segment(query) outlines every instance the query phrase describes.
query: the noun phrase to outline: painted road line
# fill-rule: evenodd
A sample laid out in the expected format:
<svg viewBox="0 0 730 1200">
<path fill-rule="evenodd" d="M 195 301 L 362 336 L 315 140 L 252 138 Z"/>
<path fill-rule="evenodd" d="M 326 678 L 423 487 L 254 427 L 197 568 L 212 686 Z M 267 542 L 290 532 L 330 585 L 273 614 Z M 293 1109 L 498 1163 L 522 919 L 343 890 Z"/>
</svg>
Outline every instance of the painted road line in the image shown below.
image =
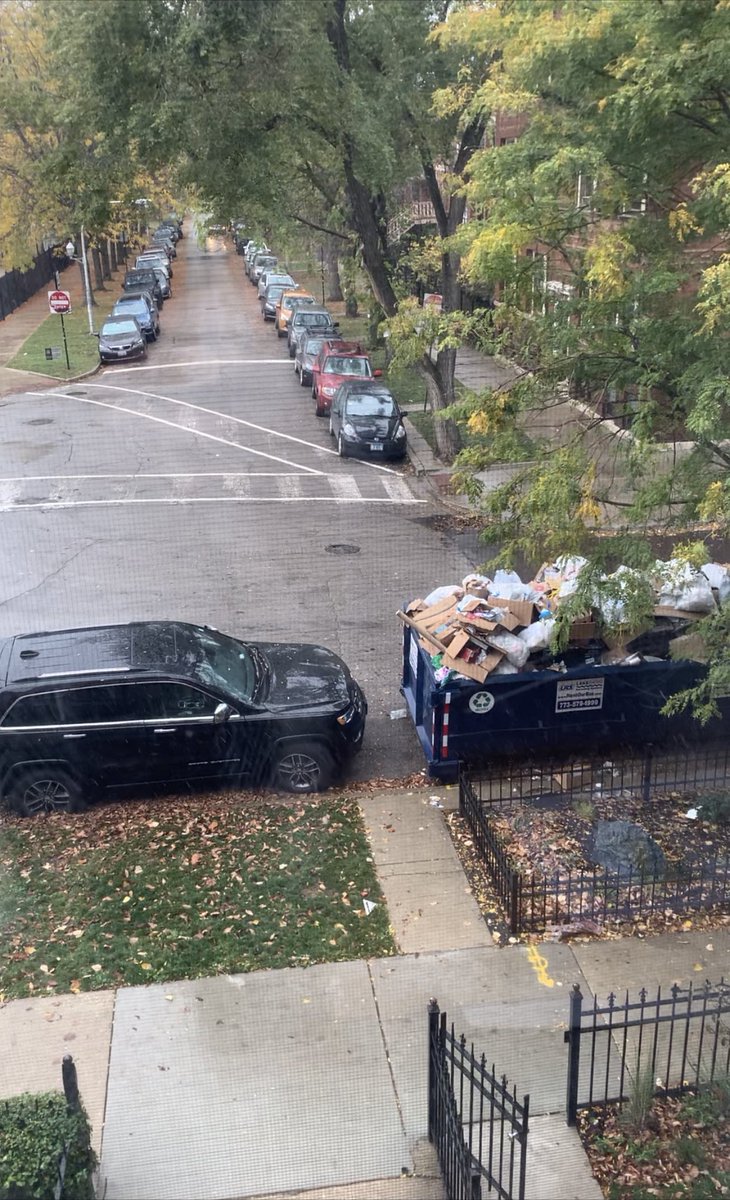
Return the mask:
<svg viewBox="0 0 730 1200">
<path fill-rule="evenodd" d="M 196 435 L 244 452 L 292 467 L 296 467 L 303 472 L 314 475 L 323 475 L 322 471 L 269 454 L 216 435 L 162 418 L 149 413 L 140 412 L 124 406 L 86 397 L 76 396 L 66 393 L 55 391 L 51 393 L 26 393 L 36 397 L 45 398 L 48 394 L 58 398 L 67 398 L 83 404 L 89 404 L 112 411 L 120 412 L 139 417 L 185 432 L 191 432 Z M 200 409 L 199 411 L 222 416 L 226 414 L 214 414 L 212 410 Z M 132 389 L 117 389 L 129 392 Z M 139 395 L 144 396 L 149 394 L 140 392 Z M 198 407 L 190 405 L 191 409 Z"/>
<path fill-rule="evenodd" d="M 389 496 L 395 501 L 407 501 L 412 495 L 410 489 L 404 479 L 396 475 L 393 478 L 384 480 L 383 485 Z"/>
<path fill-rule="evenodd" d="M 287 476 L 280 479 L 278 485 L 284 497 L 291 499 L 302 498 L 302 476 Z"/>
<path fill-rule="evenodd" d="M 337 455 L 337 450 L 267 427 L 251 422 L 239 417 L 187 401 L 164 395 L 131 388 L 119 387 L 109 384 L 98 384 L 84 381 L 84 387 L 93 387 L 111 391 L 118 391 L 152 399 L 160 400 L 202 413 L 218 417 L 226 421 L 262 432 L 270 436 L 290 441 L 324 454 Z M 368 460 L 361 460 L 365 467 L 391 475 L 398 475 L 394 469 Z M 58 392 L 48 394 L 58 395 Z M 314 470 L 309 468 L 302 468 L 306 470 Z M 27 393 L 35 395 L 45 394 Z M 81 399 L 84 397 L 71 397 Z"/>
<path fill-rule="evenodd" d="M 234 478 L 286 478 L 288 473 L 259 471 L 247 472 L 230 472 L 226 471 L 210 472 L 182 472 L 168 473 L 136 472 L 50 475 L 30 475 L 7 477 L 0 476 L 0 484 L 17 482 L 71 480 L 77 481 L 84 480 L 148 479 L 211 478 L 229 479 Z M 294 472 L 291 477 L 300 478 L 301 472 Z M 322 472 L 317 472 L 316 476 L 322 476 Z"/>
<path fill-rule="evenodd" d="M 277 365 L 291 367 L 290 359 L 256 359 L 226 360 L 212 359 L 191 361 L 172 361 L 158 364 L 133 367 L 114 367 L 113 374 L 117 375 L 123 373 L 137 373 L 143 371 L 157 371 L 166 369 L 170 367 L 206 367 L 212 365 Z"/>
<path fill-rule="evenodd" d="M 259 503 L 298 503 L 323 502 L 336 505 L 359 504 L 426 504 L 425 500 L 412 498 L 408 501 L 395 501 L 388 496 L 348 498 L 329 495 L 300 497 L 279 496 L 268 497 L 253 497 L 225 496 L 213 497 L 111 498 L 88 500 L 55 500 L 14 503 L 0 503 L 0 512 L 14 512 L 33 509 L 43 510 L 100 507 L 164 504 L 180 505 L 225 503 L 230 502 L 246 504 Z"/>
<path fill-rule="evenodd" d="M 334 496 L 341 499 L 357 499 L 362 497 L 357 483 L 353 476 L 342 475 L 344 476 L 330 476 L 329 481 Z"/>
</svg>

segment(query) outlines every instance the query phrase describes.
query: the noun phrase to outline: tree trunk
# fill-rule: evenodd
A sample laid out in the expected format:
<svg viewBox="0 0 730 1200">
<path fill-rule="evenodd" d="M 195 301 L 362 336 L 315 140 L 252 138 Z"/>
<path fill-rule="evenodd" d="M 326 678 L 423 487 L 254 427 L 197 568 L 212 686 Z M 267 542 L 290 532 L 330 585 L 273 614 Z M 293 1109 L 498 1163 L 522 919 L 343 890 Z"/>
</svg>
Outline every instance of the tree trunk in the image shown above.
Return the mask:
<svg viewBox="0 0 730 1200">
<path fill-rule="evenodd" d="M 440 456 L 447 462 L 451 462 L 460 449 L 460 438 L 457 426 L 453 419 L 440 419 L 437 414 L 455 400 L 454 385 L 454 370 L 456 359 L 456 351 L 452 348 L 440 351 L 435 362 L 426 354 L 421 361 L 420 370 L 424 377 L 430 406 L 436 417 L 434 421 L 434 431 Z"/>
<path fill-rule="evenodd" d="M 114 239 L 110 239 L 108 244 L 109 246 L 109 256 L 111 265 L 111 269 L 114 274 L 118 268 L 117 249 L 117 243 Z"/>
<path fill-rule="evenodd" d="M 101 258 L 98 246 L 92 246 L 91 252 L 95 281 L 96 290 L 106 290 L 104 286 L 102 266 Z"/>
<path fill-rule="evenodd" d="M 339 271 L 339 247 L 335 238 L 329 237 L 325 243 L 325 259 L 327 279 L 327 300 L 331 302 L 338 302 L 343 300 L 343 294 Z"/>
<path fill-rule="evenodd" d="M 108 238 L 103 238 L 100 244 L 99 251 L 101 257 L 103 280 L 111 280 L 112 276 L 109 255 L 109 247 L 110 243 Z"/>
</svg>

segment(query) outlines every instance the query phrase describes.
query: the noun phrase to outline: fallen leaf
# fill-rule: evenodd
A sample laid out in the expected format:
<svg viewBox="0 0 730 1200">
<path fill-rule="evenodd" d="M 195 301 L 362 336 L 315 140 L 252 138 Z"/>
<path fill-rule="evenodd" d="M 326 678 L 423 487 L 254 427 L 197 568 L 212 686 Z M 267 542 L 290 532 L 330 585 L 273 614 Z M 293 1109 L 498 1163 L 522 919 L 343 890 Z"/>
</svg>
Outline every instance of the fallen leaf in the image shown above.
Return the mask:
<svg viewBox="0 0 730 1200">
<path fill-rule="evenodd" d="M 190 864 L 195 865 L 200 862 L 201 858 L 201 854 L 197 852 L 192 854 L 190 858 Z"/>
<path fill-rule="evenodd" d="M 98 964 L 92 964 L 90 969 L 96 973 L 100 972 L 102 969 L 102 965 L 97 963 Z"/>
<path fill-rule="evenodd" d="M 146 961 L 139 964 L 142 970 L 148 971 L 147 970 L 152 970 L 152 964 Z"/>
<path fill-rule="evenodd" d="M 30 956 L 36 952 L 36 947 L 30 945 L 24 947 L 24 951 L 26 955 Z"/>
<path fill-rule="evenodd" d="M 140 865 L 136 865 L 134 869 L 134 875 L 138 875 L 142 874 L 143 870 L 143 869 Z"/>
<path fill-rule="evenodd" d="M 82 929 L 77 929 L 69 931 L 67 935 L 75 938 L 79 938 L 83 936 L 85 931 Z"/>
<path fill-rule="evenodd" d="M 79 994 L 81 991 L 81 985 L 79 979 L 73 979 L 70 983 L 70 991 L 74 994 Z"/>
</svg>

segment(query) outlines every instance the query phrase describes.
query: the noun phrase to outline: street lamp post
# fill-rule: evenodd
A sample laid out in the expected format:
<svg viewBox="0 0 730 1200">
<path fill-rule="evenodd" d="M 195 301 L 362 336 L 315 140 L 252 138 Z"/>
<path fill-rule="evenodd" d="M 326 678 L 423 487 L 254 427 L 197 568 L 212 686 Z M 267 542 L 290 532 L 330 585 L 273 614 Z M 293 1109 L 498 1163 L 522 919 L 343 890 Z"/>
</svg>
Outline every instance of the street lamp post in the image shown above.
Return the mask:
<svg viewBox="0 0 730 1200">
<path fill-rule="evenodd" d="M 80 232 L 81 242 L 81 257 L 75 256 L 75 246 L 73 241 L 69 240 L 65 247 L 67 256 L 73 260 L 82 264 L 84 281 L 89 328 L 89 333 L 94 335 L 92 308 L 91 291 L 87 258 L 84 226 L 82 223 Z"/>
</svg>

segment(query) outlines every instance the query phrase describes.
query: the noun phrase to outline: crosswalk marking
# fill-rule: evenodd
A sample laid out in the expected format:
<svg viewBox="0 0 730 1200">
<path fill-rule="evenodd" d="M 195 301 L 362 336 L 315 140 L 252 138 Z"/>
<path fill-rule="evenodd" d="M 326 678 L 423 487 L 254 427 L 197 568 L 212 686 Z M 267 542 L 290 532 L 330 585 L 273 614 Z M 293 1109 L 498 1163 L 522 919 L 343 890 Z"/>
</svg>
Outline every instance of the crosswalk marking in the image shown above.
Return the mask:
<svg viewBox="0 0 730 1200">
<path fill-rule="evenodd" d="M 44 476 L 0 480 L 0 514 L 19 510 L 155 504 L 266 503 L 294 503 L 323 502 L 335 505 L 380 503 L 410 505 L 427 503 L 413 495 L 406 481 L 400 478 L 369 475 L 358 478 L 350 474 L 320 475 L 222 472 L 203 474 L 159 474 Z"/>
<path fill-rule="evenodd" d="M 343 475 L 344 476 L 330 476 L 329 480 L 334 496 L 338 498 L 351 500 L 360 498 L 360 492 L 355 477 Z"/>
</svg>

